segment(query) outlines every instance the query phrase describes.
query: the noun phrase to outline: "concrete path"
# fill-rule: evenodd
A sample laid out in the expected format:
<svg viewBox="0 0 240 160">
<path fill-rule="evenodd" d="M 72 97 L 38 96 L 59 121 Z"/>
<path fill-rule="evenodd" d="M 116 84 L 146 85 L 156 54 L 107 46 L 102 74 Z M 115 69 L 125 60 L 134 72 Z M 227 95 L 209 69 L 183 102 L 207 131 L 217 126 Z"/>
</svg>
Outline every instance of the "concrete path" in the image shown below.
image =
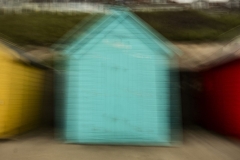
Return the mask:
<svg viewBox="0 0 240 160">
<path fill-rule="evenodd" d="M 122 146 L 100 146 L 68 144 L 63 144 L 62 142 L 56 141 L 53 137 L 53 132 L 48 130 L 46 131 L 42 131 L 22 137 L 18 139 L 9 141 L 0 141 L 0 160 L 240 160 L 240 142 L 235 141 L 201 130 L 192 130 L 184 131 L 184 141 L 182 145 L 178 147 L 144 147 Z"/>
</svg>

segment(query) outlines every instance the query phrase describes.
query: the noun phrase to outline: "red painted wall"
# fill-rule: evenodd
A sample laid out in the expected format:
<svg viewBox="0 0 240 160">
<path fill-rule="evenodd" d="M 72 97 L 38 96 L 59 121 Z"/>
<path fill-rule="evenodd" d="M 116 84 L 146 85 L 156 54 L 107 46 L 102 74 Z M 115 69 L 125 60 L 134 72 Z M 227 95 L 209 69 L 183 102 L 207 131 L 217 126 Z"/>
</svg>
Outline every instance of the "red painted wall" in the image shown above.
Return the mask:
<svg viewBox="0 0 240 160">
<path fill-rule="evenodd" d="M 202 77 L 203 89 L 202 100 L 202 105 L 200 109 L 200 115 L 201 123 L 208 128 L 223 134 L 235 136 L 240 138 L 240 59 L 239 59 L 223 65 L 222 65 L 201 73 Z"/>
</svg>

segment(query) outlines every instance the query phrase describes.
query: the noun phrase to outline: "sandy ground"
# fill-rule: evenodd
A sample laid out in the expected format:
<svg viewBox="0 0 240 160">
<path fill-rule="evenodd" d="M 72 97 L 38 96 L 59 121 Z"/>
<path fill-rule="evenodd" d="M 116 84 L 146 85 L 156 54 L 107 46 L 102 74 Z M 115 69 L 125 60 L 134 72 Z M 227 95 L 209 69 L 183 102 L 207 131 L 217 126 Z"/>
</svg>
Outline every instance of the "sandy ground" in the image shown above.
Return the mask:
<svg viewBox="0 0 240 160">
<path fill-rule="evenodd" d="M 53 133 L 49 130 L 43 130 L 36 133 L 25 136 L 15 140 L 5 141 L 0 141 L 0 160 L 80 160 L 149 160 L 240 160 L 240 142 L 231 140 L 202 130 L 190 130 L 184 131 L 184 139 L 183 144 L 178 147 L 151 147 L 117 146 L 100 146 L 88 145 L 66 144 L 56 140 L 53 137 Z"/>
</svg>

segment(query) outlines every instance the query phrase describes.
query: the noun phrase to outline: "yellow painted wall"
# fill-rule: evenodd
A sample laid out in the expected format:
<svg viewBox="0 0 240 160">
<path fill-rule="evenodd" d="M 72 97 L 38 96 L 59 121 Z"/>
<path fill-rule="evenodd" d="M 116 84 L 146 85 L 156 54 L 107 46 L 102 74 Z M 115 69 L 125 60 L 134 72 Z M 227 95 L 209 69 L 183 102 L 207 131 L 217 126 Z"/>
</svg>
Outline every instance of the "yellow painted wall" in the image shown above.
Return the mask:
<svg viewBox="0 0 240 160">
<path fill-rule="evenodd" d="M 19 61 L 16 57 L 14 51 L 10 49 L 6 46 L 0 43 L 0 138 L 9 138 L 11 137 L 29 130 L 33 128 L 38 124 L 40 120 L 42 100 L 44 89 L 44 75 L 45 71 L 41 69 L 31 66 Z"/>
</svg>

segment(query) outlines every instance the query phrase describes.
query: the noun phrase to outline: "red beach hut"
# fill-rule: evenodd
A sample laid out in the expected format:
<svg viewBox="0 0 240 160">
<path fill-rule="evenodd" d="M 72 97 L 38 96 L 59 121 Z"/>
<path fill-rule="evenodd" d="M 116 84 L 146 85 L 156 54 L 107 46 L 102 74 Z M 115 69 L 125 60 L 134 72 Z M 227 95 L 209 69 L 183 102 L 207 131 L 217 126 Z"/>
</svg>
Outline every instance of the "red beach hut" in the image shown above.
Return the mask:
<svg viewBox="0 0 240 160">
<path fill-rule="evenodd" d="M 201 55 L 197 55 L 199 61 L 195 61 L 191 65 L 195 65 L 194 71 L 197 71 L 200 78 L 198 79 L 201 85 L 201 90 L 199 100 L 200 100 L 197 111 L 199 123 L 203 126 L 211 130 L 224 135 L 235 137 L 240 139 L 240 37 L 238 37 L 222 48 L 216 52 L 209 54 Z"/>
</svg>

